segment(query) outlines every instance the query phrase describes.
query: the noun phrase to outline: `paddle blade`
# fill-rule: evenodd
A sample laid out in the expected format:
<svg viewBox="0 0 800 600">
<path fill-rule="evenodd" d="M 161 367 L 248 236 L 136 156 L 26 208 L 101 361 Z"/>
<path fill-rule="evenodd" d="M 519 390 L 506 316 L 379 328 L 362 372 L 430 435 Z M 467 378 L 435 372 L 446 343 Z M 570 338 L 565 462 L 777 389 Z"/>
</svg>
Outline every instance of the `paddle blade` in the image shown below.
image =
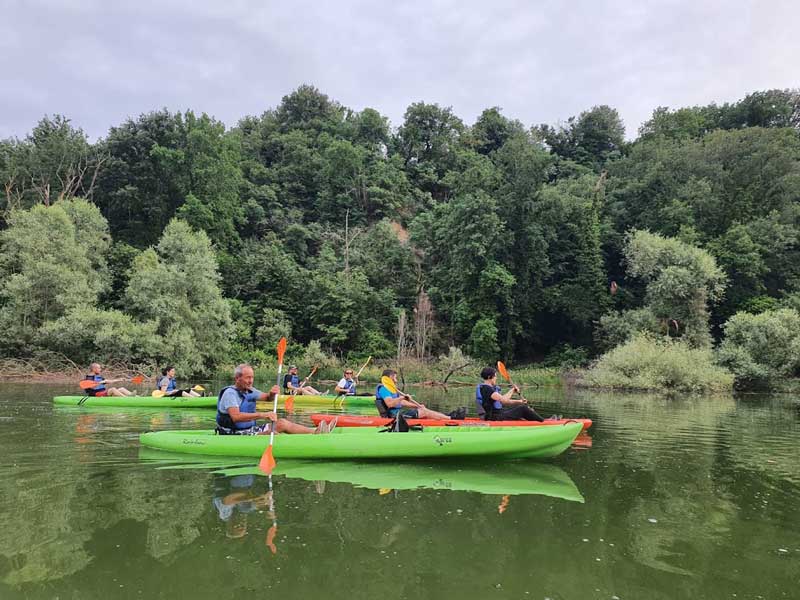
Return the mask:
<svg viewBox="0 0 800 600">
<path fill-rule="evenodd" d="M 497 368 L 500 373 L 505 380 L 510 382 L 511 380 L 507 370 L 503 362 L 498 360 L 497 364 Z"/>
<path fill-rule="evenodd" d="M 144 379 L 143 376 L 139 375 L 140 376 L 133 377 L 131 380 L 132 383 L 137 384 L 137 385 L 142 383 Z"/>
<path fill-rule="evenodd" d="M 277 345 L 277 351 L 278 363 L 282 365 L 287 345 L 287 341 L 285 337 L 281 337 Z"/>
<path fill-rule="evenodd" d="M 164 396 L 165 396 L 165 392 L 164 392 L 161 390 L 155 390 L 151 392 L 151 396 L 156 398 L 160 398 Z"/>
<path fill-rule="evenodd" d="M 294 397 L 290 396 L 285 402 L 284 406 L 286 411 L 289 412 L 293 412 L 294 406 Z"/>
<path fill-rule="evenodd" d="M 79 382 L 79 387 L 84 390 L 94 388 L 99 385 L 99 382 L 94 381 L 90 380 L 83 380 Z"/>
<path fill-rule="evenodd" d="M 258 466 L 259 469 L 267 475 L 271 475 L 273 470 L 276 465 L 276 462 L 273 456 L 273 447 L 271 443 L 266 449 L 262 456 Z"/>
<path fill-rule="evenodd" d="M 390 377 L 386 376 L 381 376 L 381 383 L 390 393 L 394 394 L 398 392 L 397 387 L 395 383 Z"/>
<path fill-rule="evenodd" d="M 277 554 L 277 548 L 274 542 L 275 537 L 277 532 L 277 524 L 273 524 L 269 529 L 267 533 L 266 540 L 266 545 L 270 550 L 272 554 Z"/>
<path fill-rule="evenodd" d="M 192 389 L 193 390 L 198 392 L 202 392 L 206 390 L 205 389 L 202 385 L 196 384 L 198 385 L 193 386 Z"/>
</svg>

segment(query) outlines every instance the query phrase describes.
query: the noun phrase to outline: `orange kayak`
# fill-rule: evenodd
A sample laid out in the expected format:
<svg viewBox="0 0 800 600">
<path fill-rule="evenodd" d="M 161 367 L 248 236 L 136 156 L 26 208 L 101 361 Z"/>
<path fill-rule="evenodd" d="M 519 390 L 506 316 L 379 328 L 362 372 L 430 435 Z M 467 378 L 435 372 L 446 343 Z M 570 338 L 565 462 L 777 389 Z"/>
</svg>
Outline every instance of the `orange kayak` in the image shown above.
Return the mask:
<svg viewBox="0 0 800 600">
<path fill-rule="evenodd" d="M 592 419 L 572 419 L 546 420 L 542 422 L 518 420 L 514 421 L 486 421 L 475 418 L 468 418 L 463 420 L 410 419 L 406 419 L 409 425 L 435 426 L 490 427 L 537 426 L 563 425 L 570 422 L 578 422 L 582 424 L 584 432 L 592 426 Z M 323 421 L 330 421 L 337 417 L 337 427 L 379 427 L 388 425 L 391 419 L 378 416 L 350 415 L 344 414 L 340 415 L 315 413 L 310 416 L 315 425 Z"/>
</svg>

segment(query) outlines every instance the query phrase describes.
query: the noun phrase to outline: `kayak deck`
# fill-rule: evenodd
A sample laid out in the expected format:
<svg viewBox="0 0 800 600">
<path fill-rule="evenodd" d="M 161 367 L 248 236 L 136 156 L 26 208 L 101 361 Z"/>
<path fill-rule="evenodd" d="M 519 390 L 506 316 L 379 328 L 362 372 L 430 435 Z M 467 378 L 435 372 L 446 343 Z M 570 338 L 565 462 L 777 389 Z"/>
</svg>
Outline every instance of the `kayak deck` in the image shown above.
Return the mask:
<svg viewBox="0 0 800 600">
<path fill-rule="evenodd" d="M 584 431 L 592 426 L 592 419 L 566 419 L 538 421 L 487 421 L 476 418 L 467 418 L 462 420 L 406 419 L 409 425 L 436 426 L 483 427 L 521 427 L 562 425 L 572 422 L 581 423 Z M 337 418 L 337 427 L 386 427 L 393 419 L 376 416 L 352 415 L 345 414 L 339 415 L 333 414 L 315 413 L 310 416 L 316 426 L 322 421 L 330 421 Z"/>
<path fill-rule="evenodd" d="M 566 450 L 582 430 L 581 423 L 568 423 L 562 426 L 530 428 L 472 428 L 430 427 L 423 430 L 400 433 L 379 433 L 379 429 L 361 428 L 338 428 L 329 434 L 281 434 L 274 439 L 273 454 L 276 458 L 373 459 L 472 457 L 554 457 Z M 175 452 L 194 454 L 257 457 L 262 455 L 269 443 L 269 435 L 239 436 L 220 436 L 211 431 L 151 431 L 140 436 L 142 446 Z"/>
<path fill-rule="evenodd" d="M 160 408 L 216 408 L 217 401 L 216 397 L 195 397 L 191 398 L 175 397 L 131 396 L 126 397 L 114 396 L 54 396 L 53 403 L 59 405 L 97 407 L 137 407 Z"/>
</svg>

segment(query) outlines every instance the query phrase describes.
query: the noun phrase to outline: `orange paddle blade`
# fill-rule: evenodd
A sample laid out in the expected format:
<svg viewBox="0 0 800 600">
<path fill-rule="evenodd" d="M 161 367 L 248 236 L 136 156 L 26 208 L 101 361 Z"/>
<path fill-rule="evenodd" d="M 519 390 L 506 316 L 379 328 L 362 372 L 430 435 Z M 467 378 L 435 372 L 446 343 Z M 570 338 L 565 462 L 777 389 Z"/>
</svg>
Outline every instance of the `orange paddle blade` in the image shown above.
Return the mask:
<svg viewBox="0 0 800 600">
<path fill-rule="evenodd" d="M 497 364 L 497 368 L 505 380 L 510 382 L 511 380 L 507 370 L 503 362 L 498 360 Z"/>
<path fill-rule="evenodd" d="M 278 363 L 282 364 L 287 345 L 287 341 L 285 337 L 281 337 L 277 345 L 277 349 Z"/>
<path fill-rule="evenodd" d="M 79 382 L 79 384 L 80 388 L 84 390 L 94 388 L 101 384 L 98 382 L 90 380 L 83 380 Z"/>
<path fill-rule="evenodd" d="M 132 383 L 137 384 L 137 385 L 142 383 L 144 379 L 142 375 L 134 377 L 131 380 Z"/>
<path fill-rule="evenodd" d="M 285 402 L 284 406 L 286 411 L 289 412 L 293 412 L 294 406 L 294 397 L 290 396 Z"/>
<path fill-rule="evenodd" d="M 276 464 L 275 460 L 273 456 L 273 448 L 271 443 L 266 449 L 260 460 L 258 467 L 263 472 L 267 475 L 271 475 L 272 472 Z"/>
</svg>

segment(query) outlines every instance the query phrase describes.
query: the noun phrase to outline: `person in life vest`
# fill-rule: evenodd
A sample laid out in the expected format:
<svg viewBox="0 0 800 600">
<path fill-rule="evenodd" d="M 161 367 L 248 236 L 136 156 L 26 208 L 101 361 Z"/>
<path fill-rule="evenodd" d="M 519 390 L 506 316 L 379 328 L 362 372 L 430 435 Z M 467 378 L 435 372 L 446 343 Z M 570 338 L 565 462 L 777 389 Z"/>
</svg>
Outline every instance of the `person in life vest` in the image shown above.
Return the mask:
<svg viewBox="0 0 800 600">
<path fill-rule="evenodd" d="M 102 368 L 99 363 L 93 362 L 89 368 L 89 372 L 84 378 L 84 380 L 94 381 L 98 384 L 92 388 L 84 390 L 84 393 L 89 396 L 101 397 L 106 396 L 117 396 L 121 397 L 134 395 L 132 392 L 123 387 L 106 387 L 106 383 L 112 383 L 125 380 L 124 378 L 108 380 L 101 376 Z"/>
<path fill-rule="evenodd" d="M 429 409 L 422 404 L 413 400 L 409 395 L 399 391 L 392 393 L 385 385 L 379 384 L 375 390 L 376 403 L 382 416 L 384 416 L 381 408 L 385 407 L 386 412 L 386 416 L 394 418 L 400 413 L 407 418 L 415 418 L 445 420 L 450 420 L 457 417 L 453 415 L 448 415 Z M 391 369 L 387 369 L 382 372 L 382 377 L 389 377 L 396 385 L 397 379 L 397 372 Z M 463 409 L 456 409 L 462 420 L 463 418 Z"/>
<path fill-rule="evenodd" d="M 504 395 L 497 383 L 497 371 L 491 367 L 485 367 L 480 374 L 482 381 L 476 388 L 476 402 L 479 414 L 483 419 L 492 421 L 513 420 L 543 421 L 546 420 L 530 407 L 525 400 L 512 398 L 513 394 L 519 392 L 518 386 L 512 386 Z"/>
<path fill-rule="evenodd" d="M 321 422 L 316 429 L 304 426 L 283 418 L 278 418 L 275 412 L 262 412 L 256 410 L 256 401 L 268 401 L 280 392 L 277 385 L 273 386 L 268 394 L 253 388 L 254 376 L 254 369 L 249 364 L 239 364 L 234 371 L 234 385 L 222 389 L 218 396 L 216 421 L 218 426 L 217 433 L 224 434 L 252 435 L 269 434 L 273 426 L 276 433 L 302 434 L 315 433 L 328 433 L 335 425 L 335 419 L 332 423 Z M 256 420 L 268 420 L 266 424 L 261 426 L 257 425 Z"/>
<path fill-rule="evenodd" d="M 357 382 L 354 378 L 354 374 L 353 370 L 348 368 L 344 371 L 343 378 L 339 380 L 335 388 L 336 394 L 340 396 L 351 396 L 356 395 L 356 388 Z"/>
<path fill-rule="evenodd" d="M 301 382 L 298 375 L 298 369 L 296 365 L 291 365 L 287 373 L 284 378 L 283 385 L 285 394 L 300 395 L 320 395 L 321 392 L 310 386 L 305 385 L 305 379 Z"/>
<path fill-rule="evenodd" d="M 164 391 L 164 395 L 170 397 L 198 397 L 201 395 L 190 388 L 184 389 L 178 389 L 175 378 L 176 372 L 175 368 L 171 366 L 168 366 L 161 370 L 162 375 L 157 378 L 156 385 L 156 390 Z"/>
</svg>

